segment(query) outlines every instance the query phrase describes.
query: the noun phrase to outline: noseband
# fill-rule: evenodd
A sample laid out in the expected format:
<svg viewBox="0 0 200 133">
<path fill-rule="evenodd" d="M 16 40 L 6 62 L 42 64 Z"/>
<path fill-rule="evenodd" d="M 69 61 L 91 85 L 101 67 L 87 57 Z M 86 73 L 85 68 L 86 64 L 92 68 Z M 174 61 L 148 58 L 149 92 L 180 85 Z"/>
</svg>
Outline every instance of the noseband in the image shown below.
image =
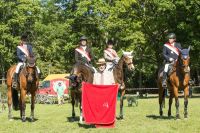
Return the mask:
<svg viewBox="0 0 200 133">
<path fill-rule="evenodd" d="M 186 60 L 190 57 L 188 56 L 184 58 L 181 57 L 179 60 L 179 64 L 182 69 L 184 69 L 185 74 L 186 73 L 189 73 L 190 72 L 189 67 L 189 65 L 185 65 L 183 64 L 183 60 Z M 181 54 L 181 56 L 182 56 L 182 55 Z"/>
</svg>

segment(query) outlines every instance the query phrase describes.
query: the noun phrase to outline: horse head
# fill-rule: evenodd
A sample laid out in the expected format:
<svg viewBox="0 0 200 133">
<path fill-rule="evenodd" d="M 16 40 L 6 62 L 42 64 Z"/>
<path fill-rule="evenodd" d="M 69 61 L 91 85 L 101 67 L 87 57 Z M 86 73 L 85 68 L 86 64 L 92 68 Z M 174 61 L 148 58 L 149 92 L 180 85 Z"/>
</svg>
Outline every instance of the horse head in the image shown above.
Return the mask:
<svg viewBox="0 0 200 133">
<path fill-rule="evenodd" d="M 79 63 L 75 64 L 72 70 L 71 75 L 67 78 L 70 80 L 72 88 L 73 87 L 78 87 L 84 79 L 84 71 L 86 67 L 85 65 L 81 64 L 77 64 Z"/>
<path fill-rule="evenodd" d="M 133 51 L 129 52 L 123 51 L 122 49 L 123 55 L 123 59 L 126 65 L 127 65 L 129 70 L 134 70 L 135 68 L 133 64 L 133 63 L 132 59 L 133 61 L 133 56 L 132 55 Z"/>
<path fill-rule="evenodd" d="M 25 73 L 28 83 L 32 83 L 36 78 L 36 58 L 34 57 L 27 57 L 25 71 Z"/>
<path fill-rule="evenodd" d="M 178 58 L 179 62 L 178 62 L 179 64 L 179 65 L 184 72 L 186 73 L 190 72 L 189 64 L 190 60 L 189 51 L 190 51 L 190 47 L 187 49 L 181 49 L 183 50 L 179 49 L 180 52 L 179 59 Z"/>
</svg>

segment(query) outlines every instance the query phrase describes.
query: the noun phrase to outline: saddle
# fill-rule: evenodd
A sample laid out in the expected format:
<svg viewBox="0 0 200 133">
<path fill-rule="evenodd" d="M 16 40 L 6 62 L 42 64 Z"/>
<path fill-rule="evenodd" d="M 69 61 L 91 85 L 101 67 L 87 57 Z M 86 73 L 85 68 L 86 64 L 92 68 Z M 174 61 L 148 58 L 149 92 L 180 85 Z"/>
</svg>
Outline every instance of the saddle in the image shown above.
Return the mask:
<svg viewBox="0 0 200 133">
<path fill-rule="evenodd" d="M 27 61 L 27 65 L 30 67 L 34 67 L 35 65 L 35 58 L 28 58 Z M 19 69 L 19 71 L 17 75 L 17 82 L 19 85 L 20 80 L 19 75 L 25 66 L 26 65 L 21 65 Z M 36 73 L 38 76 L 37 70 Z M 13 77 L 14 79 L 14 76 Z"/>
<path fill-rule="evenodd" d="M 175 68 L 172 63 L 170 66 L 169 64 L 169 68 L 167 74 L 168 78 L 175 70 Z M 164 67 L 164 65 L 159 71 L 159 77 L 163 77 Z"/>
</svg>

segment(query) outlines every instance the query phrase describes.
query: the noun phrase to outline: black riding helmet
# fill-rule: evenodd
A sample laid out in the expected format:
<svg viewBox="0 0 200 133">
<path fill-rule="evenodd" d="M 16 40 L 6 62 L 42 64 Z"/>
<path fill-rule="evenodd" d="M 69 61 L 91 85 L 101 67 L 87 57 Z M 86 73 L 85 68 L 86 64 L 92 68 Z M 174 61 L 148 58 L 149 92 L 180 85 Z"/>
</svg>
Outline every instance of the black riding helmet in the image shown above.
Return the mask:
<svg viewBox="0 0 200 133">
<path fill-rule="evenodd" d="M 176 37 L 175 33 L 169 33 L 167 37 L 169 39 L 176 39 Z"/>
<path fill-rule="evenodd" d="M 21 37 L 22 42 L 23 41 L 27 41 L 28 37 L 28 35 L 27 34 L 23 34 Z"/>
<path fill-rule="evenodd" d="M 107 45 L 114 45 L 113 41 L 112 40 L 108 40 L 107 43 Z"/>
<path fill-rule="evenodd" d="M 87 37 L 86 36 L 82 36 L 80 39 L 80 41 L 83 40 L 87 41 Z"/>
</svg>

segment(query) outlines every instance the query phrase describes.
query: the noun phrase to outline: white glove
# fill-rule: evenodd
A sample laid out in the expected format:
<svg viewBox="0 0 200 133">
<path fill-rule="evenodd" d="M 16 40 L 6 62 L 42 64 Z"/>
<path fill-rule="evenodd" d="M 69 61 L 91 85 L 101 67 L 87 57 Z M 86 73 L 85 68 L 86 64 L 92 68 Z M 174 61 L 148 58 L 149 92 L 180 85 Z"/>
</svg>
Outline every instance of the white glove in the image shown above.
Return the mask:
<svg viewBox="0 0 200 133">
<path fill-rule="evenodd" d="M 173 58 L 169 58 L 170 63 L 171 62 L 175 60 Z"/>
</svg>

